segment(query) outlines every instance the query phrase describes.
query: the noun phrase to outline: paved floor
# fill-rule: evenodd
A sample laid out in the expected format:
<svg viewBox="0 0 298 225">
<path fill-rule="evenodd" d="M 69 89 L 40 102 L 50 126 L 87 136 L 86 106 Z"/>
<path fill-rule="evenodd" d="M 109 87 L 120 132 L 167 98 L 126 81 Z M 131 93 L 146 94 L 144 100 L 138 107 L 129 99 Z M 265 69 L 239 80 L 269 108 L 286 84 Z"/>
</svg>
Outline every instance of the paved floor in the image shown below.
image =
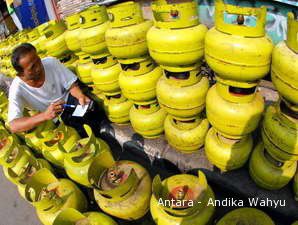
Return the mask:
<svg viewBox="0 0 298 225">
<path fill-rule="evenodd" d="M 0 225 L 41 225 L 36 215 L 34 208 L 20 196 L 17 189 L 15 185 L 11 183 L 4 177 L 3 172 L 1 167 L 0 169 Z"/>
</svg>

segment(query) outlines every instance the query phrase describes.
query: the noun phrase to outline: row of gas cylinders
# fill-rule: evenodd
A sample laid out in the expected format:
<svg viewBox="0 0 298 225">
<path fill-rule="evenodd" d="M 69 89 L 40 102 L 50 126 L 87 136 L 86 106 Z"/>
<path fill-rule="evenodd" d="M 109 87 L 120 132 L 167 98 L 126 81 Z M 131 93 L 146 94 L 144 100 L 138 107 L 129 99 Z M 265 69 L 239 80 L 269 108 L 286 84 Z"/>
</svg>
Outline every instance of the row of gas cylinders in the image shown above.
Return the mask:
<svg viewBox="0 0 298 225">
<path fill-rule="evenodd" d="M 8 38 L 1 41 L 0 46 L 0 71 L 1 73 L 11 77 L 15 77 L 16 76 L 16 72 L 11 63 L 11 55 L 14 48 L 20 43 L 25 42 L 28 40 L 27 37 L 28 30 L 24 30 L 22 31 L 17 33 L 8 37 Z"/>
<path fill-rule="evenodd" d="M 147 42 L 150 56 L 164 69 L 156 84 L 156 94 L 158 101 L 152 99 L 154 95 L 148 95 L 148 91 L 155 89 L 150 79 L 144 86 L 147 73 L 142 73 L 144 67 L 133 54 L 125 56 L 130 58 L 131 66 L 123 65 L 121 56 L 114 52 L 107 41 L 108 48 L 113 55 L 119 59 L 122 69 L 119 79 L 119 85 L 127 102 L 119 92 L 113 96 L 108 96 L 106 102 L 111 121 L 118 123 L 130 119 L 132 125 L 135 130 L 147 138 L 157 137 L 164 129 L 168 142 L 177 149 L 186 152 L 191 152 L 200 148 L 205 143 L 206 154 L 209 160 L 223 171 L 231 170 L 243 166 L 248 159 L 253 148 L 252 132 L 256 130 L 260 121 L 265 107 L 263 98 L 257 90 L 258 83 L 270 70 L 273 45 L 265 33 L 265 25 L 266 11 L 265 7 L 257 8 L 243 8 L 225 4 L 219 0 L 215 3 L 215 27 L 206 33 L 202 25 L 198 24 L 196 5 L 192 3 L 167 4 L 158 1 L 152 5 L 154 20 L 154 26 L 147 31 Z M 282 99 L 278 105 L 267 108 L 262 126 L 262 134 L 265 150 L 262 143 L 258 144 L 250 160 L 250 173 L 252 177 L 259 186 L 269 189 L 278 189 L 286 185 L 294 176 L 297 165 L 297 103 L 295 99 L 297 81 L 295 77 L 297 61 L 297 20 L 291 12 L 288 17 L 288 38 L 286 42 L 289 47 L 287 52 L 279 48 L 286 46 L 284 42 L 274 48 L 272 68 L 272 75 L 276 67 L 279 72 L 277 81 L 273 81 L 278 91 L 281 89 L 288 94 L 282 94 Z M 217 83 L 208 91 L 209 84 L 207 79 L 200 74 L 200 61 L 203 56 L 204 48 L 207 63 L 216 74 Z M 238 15 L 236 24 L 229 24 L 224 21 L 224 12 Z M 254 27 L 245 26 L 245 16 L 255 16 L 257 21 Z M 207 117 L 213 128 L 207 133 L 209 125 L 202 112 L 205 105 L 205 96 Z M 121 31 L 114 35 L 114 40 L 125 40 L 119 35 Z M 129 99 L 135 105 L 129 110 Z M 263 167 L 258 164 L 258 160 L 266 162 Z M 191 47 L 193 51 L 187 51 L 186 43 Z M 132 70 L 141 72 L 129 75 Z M 123 105 L 123 114 L 118 112 Z M 201 40 L 187 40 L 195 37 Z M 148 62 L 147 67 L 151 66 L 153 62 Z M 275 176 L 267 176 L 271 172 Z M 294 63 L 293 68 L 288 62 Z M 193 30 L 199 32 L 194 35 Z M 117 18 L 115 13 L 112 18 Z M 266 153 L 256 154 L 262 151 Z M 155 79 L 152 74 L 150 78 Z"/>
<path fill-rule="evenodd" d="M 43 155 L 55 165 L 59 165 L 52 159 L 57 157 L 57 148 L 64 154 L 64 167 L 70 179 L 56 177 L 52 167 L 46 160 L 37 158 L 32 153 L 29 148 L 20 144 L 19 139 L 1 127 L 0 134 L 1 140 L 0 151 L 0 163 L 3 167 L 5 175 L 9 180 L 18 186 L 21 195 L 36 208 L 38 217 L 44 225 L 67 225 L 72 224 L 97 225 L 101 224 L 112 225 L 117 224 L 109 215 L 126 220 L 136 220 L 142 217 L 150 210 L 155 223 L 159 225 L 172 224 L 207 224 L 211 222 L 216 208 L 207 202 L 216 198 L 203 172 L 199 171 L 197 175 L 186 174 L 174 175 L 162 181 L 158 174 L 152 181 L 148 172 L 140 165 L 132 161 L 114 161 L 110 149 L 101 139 L 94 137 L 90 128 L 84 126 L 89 136 L 75 141 L 66 135 L 77 136 L 73 131 L 65 130 L 70 128 L 60 124 L 44 141 L 44 133 L 40 130 L 39 137 Z M 228 222 L 236 225 L 241 222 L 246 224 L 275 225 L 270 217 L 261 211 L 253 208 L 241 208 L 233 211 L 224 216 L 217 224 L 222 225 Z M 86 212 L 88 205 L 87 200 L 83 193 L 73 181 L 88 187 L 92 187 L 96 201 L 103 212 Z M 50 151 L 51 158 L 44 151 Z M 49 148 L 56 145 L 54 149 Z"/>
<path fill-rule="evenodd" d="M 68 29 L 63 40 L 68 44 L 72 38 L 81 38 L 71 51 L 89 53 L 95 64 L 100 67 L 91 72 L 98 80 L 93 79 L 95 88 L 105 94 L 105 107 L 111 121 L 122 124 L 130 120 L 134 129 L 146 138 L 158 137 L 164 130 L 169 144 L 183 152 L 196 151 L 205 144 L 207 157 L 215 165 L 224 171 L 240 168 L 248 159 L 253 147 L 251 134 L 258 126 L 264 107 L 264 101 L 257 89 L 258 80 L 269 72 L 273 46 L 264 30 L 266 8 L 243 8 L 225 4 L 220 0 L 216 1 L 215 26 L 207 32 L 206 28 L 198 22 L 197 5 L 193 2 L 174 4 L 167 4 L 160 0 L 151 5 L 154 13 L 154 24 L 143 19 L 139 4 L 132 2 L 119 3 L 106 9 L 102 6 L 94 6 L 80 13 L 81 22 L 77 23 L 78 14 L 67 18 Z M 288 181 L 292 178 L 297 159 L 297 124 L 295 96 L 297 54 L 295 48 L 297 41 L 294 37 L 297 32 L 297 22 L 292 13 L 288 16 L 288 39 L 274 48 L 272 71 L 278 78 L 274 83 L 278 90 L 287 90 L 280 102 L 281 106 L 269 107 L 265 114 L 262 130 L 264 144 L 269 156 L 283 164 L 289 161 L 291 172 L 286 177 Z M 209 90 L 209 81 L 201 74 L 200 61 L 204 54 L 207 62 L 216 73 L 218 83 Z M 222 19 L 225 11 L 239 15 L 236 24 L 228 24 Z M 257 25 L 253 27 L 244 26 L 245 19 L 242 15 L 257 16 Z M 78 74 L 82 80 L 88 83 L 80 74 L 81 68 L 85 68 L 86 62 L 78 65 Z M 288 167 L 276 167 L 277 174 L 283 174 Z M 82 21 L 89 21 L 92 28 L 80 27 Z M 90 35 L 88 41 L 89 47 L 84 48 L 85 33 Z M 90 23 L 96 18 L 103 18 L 103 23 Z M 285 185 L 284 181 L 270 188 L 279 188 Z M 54 24 L 51 29 L 53 34 L 59 30 Z M 101 31 L 101 37 L 94 35 L 94 30 Z M 206 103 L 207 121 L 203 112 Z M 257 168 L 252 168 L 250 174 L 255 174 Z M 148 55 L 148 48 L 150 56 L 160 65 L 159 67 Z M 233 46 L 233 55 L 230 50 L 227 46 Z M 83 69 L 81 74 L 91 74 Z M 258 184 L 268 188 L 272 185 Z M 99 49 L 105 49 L 102 56 Z M 210 123 L 214 127 L 208 131 Z M 75 23 L 77 27 L 68 27 Z M 277 119 L 282 125 L 276 125 Z M 95 39 L 103 41 L 94 43 Z M 278 50 L 282 47 L 288 51 Z M 258 179 L 252 175 L 257 184 Z M 57 57 L 63 54 L 55 53 Z M 111 18 L 109 23 L 107 14 Z"/>
<path fill-rule="evenodd" d="M 215 26 L 207 32 L 206 28 L 198 22 L 197 5 L 193 2 L 174 4 L 167 4 L 160 0 L 152 5 L 154 16 L 154 24 L 143 19 L 139 5 L 132 2 L 121 3 L 108 8 L 94 6 L 80 13 L 81 21 L 90 21 L 90 26 L 82 32 L 79 23 L 67 23 L 79 25 L 73 29 L 68 26 L 72 33 L 71 37 L 81 38 L 76 46 L 80 46 L 80 50 L 91 55 L 81 58 L 90 62 L 82 61 L 77 67 L 77 73 L 83 82 L 90 83 L 90 74 L 98 78 L 100 82 L 93 81 L 97 89 L 106 95 L 105 103 L 109 118 L 114 122 L 123 123 L 130 121 L 137 132 L 148 138 L 159 136 L 164 130 L 169 143 L 177 149 L 190 152 L 199 149 L 205 143 L 207 157 L 215 165 L 223 170 L 237 169 L 246 162 L 252 149 L 251 133 L 257 128 L 264 108 L 264 101 L 257 89 L 258 80 L 269 72 L 273 45 L 265 33 L 264 27 L 266 14 L 266 8 L 241 8 L 225 4 L 219 0 L 216 1 Z M 278 106 L 268 108 L 262 127 L 262 135 L 265 149 L 262 155 L 253 154 L 251 158 L 250 171 L 253 178 L 260 186 L 270 189 L 278 189 L 285 185 L 294 176 L 297 158 L 297 103 L 296 70 L 297 60 L 297 22 L 293 14 L 288 15 L 288 39 L 274 48 L 272 67 L 272 80 L 283 99 Z M 208 91 L 209 84 L 207 79 L 201 75 L 200 66 L 204 48 L 206 61 L 215 72 L 217 77 L 217 83 Z M 60 32 L 51 45 L 52 55 L 59 57 L 66 56 L 57 50 L 63 39 L 67 44 L 70 38 L 65 34 L 64 40 Z M 227 24 L 222 17 L 225 11 L 238 15 L 236 24 Z M 245 25 L 244 15 L 256 16 L 258 22 L 254 28 Z M 269 162 L 263 169 L 254 162 L 255 156 Z M 58 33 L 62 29 L 56 24 L 47 28 L 53 33 Z M 267 172 L 273 164 L 275 171 L 275 179 Z M 100 67 L 92 73 L 89 68 L 93 65 L 91 61 Z M 207 121 L 202 112 L 204 108 L 206 95 Z M 228 153 L 223 161 L 223 148 Z M 208 120 L 213 127 L 207 134 L 209 126 Z M 263 176 L 270 178 L 264 184 Z M 111 19 L 108 23 L 107 11 Z M 78 16 L 74 14 L 69 21 Z M 100 17 L 101 23 L 95 22 Z M 80 29 L 80 33 L 72 34 Z M 148 56 L 148 49 L 150 55 L 155 61 Z M 78 48 L 73 48 L 76 53 Z M 155 100 L 156 95 L 159 103 Z"/>
</svg>

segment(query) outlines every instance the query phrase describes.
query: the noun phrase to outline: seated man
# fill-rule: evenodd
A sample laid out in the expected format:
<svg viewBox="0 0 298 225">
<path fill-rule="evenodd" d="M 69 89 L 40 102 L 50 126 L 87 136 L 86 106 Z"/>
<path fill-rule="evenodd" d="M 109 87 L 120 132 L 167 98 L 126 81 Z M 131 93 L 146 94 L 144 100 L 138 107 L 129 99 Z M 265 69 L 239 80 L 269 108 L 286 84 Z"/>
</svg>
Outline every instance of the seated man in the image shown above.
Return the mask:
<svg viewBox="0 0 298 225">
<path fill-rule="evenodd" d="M 63 111 L 65 103 L 70 99 L 82 105 L 88 104 L 90 102 L 90 98 L 83 93 L 78 84 L 76 75 L 74 74 L 55 58 L 49 57 L 42 59 L 38 56 L 35 47 L 28 43 L 24 43 L 15 48 L 12 54 L 11 63 L 18 73 L 16 78 L 14 78 L 9 91 L 9 99 L 8 120 L 10 127 L 12 133 L 28 131 L 46 121 L 55 119 Z M 38 111 L 40 113 L 28 117 L 23 115 L 24 108 Z M 82 134 L 79 128 L 78 133 Z M 67 120 L 70 118 L 68 115 Z"/>
</svg>

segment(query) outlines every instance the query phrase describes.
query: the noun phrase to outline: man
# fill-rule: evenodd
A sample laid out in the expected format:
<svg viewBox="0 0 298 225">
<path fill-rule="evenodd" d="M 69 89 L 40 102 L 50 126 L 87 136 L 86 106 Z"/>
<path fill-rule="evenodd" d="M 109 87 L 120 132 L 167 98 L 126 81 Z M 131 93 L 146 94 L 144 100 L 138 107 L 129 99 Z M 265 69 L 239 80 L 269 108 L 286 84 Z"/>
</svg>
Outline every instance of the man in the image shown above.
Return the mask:
<svg viewBox="0 0 298 225">
<path fill-rule="evenodd" d="M 42 123 L 48 120 L 52 120 L 62 113 L 65 104 L 69 98 L 74 98 L 82 105 L 88 104 L 90 102 L 90 98 L 84 94 L 78 85 L 76 76 L 56 59 L 52 57 L 41 59 L 37 54 L 35 47 L 25 42 L 14 49 L 11 60 L 13 66 L 18 73 L 16 78 L 12 82 L 9 92 L 9 97 L 8 120 L 10 127 L 12 133 L 22 132 L 30 130 Z M 25 108 L 38 111 L 37 115 L 29 116 L 24 116 L 23 113 Z"/>
</svg>

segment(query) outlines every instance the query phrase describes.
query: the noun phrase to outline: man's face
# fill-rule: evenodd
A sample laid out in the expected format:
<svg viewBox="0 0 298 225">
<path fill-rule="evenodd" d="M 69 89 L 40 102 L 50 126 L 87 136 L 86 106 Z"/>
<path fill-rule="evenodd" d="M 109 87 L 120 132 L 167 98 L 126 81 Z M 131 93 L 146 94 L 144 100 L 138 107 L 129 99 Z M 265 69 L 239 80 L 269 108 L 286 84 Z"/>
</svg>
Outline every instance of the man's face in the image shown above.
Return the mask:
<svg viewBox="0 0 298 225">
<path fill-rule="evenodd" d="M 38 81 L 42 76 L 43 71 L 44 73 L 44 69 L 40 58 L 34 50 L 32 51 L 27 53 L 20 58 L 19 63 L 22 68 L 23 68 L 23 72 L 20 74 L 25 81 Z"/>
</svg>

